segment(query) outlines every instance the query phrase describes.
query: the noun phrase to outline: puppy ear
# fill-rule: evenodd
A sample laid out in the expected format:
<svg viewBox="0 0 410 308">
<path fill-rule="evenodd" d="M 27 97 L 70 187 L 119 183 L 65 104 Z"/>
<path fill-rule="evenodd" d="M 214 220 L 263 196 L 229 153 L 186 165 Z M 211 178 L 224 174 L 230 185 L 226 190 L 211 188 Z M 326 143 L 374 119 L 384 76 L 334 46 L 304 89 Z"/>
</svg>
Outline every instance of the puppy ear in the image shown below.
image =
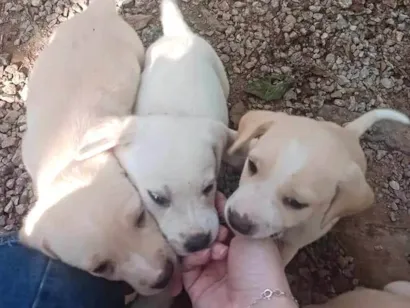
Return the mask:
<svg viewBox="0 0 410 308">
<path fill-rule="evenodd" d="M 104 119 L 98 124 L 88 130 L 80 143 L 79 150 L 78 148 L 76 159 L 78 161 L 84 160 L 108 150 L 120 144 L 126 144 L 131 142 L 132 134 L 136 125 L 136 116 L 127 116 L 125 117 L 109 117 Z"/>
<path fill-rule="evenodd" d="M 321 226 L 322 228 L 335 219 L 354 214 L 362 211 L 370 207 L 374 201 L 374 194 L 371 188 L 368 184 L 362 171 L 356 163 L 352 163 L 346 171 L 345 176 L 338 184 L 335 195 L 321 222 Z"/>
<path fill-rule="evenodd" d="M 250 111 L 243 116 L 240 121 L 238 127 L 237 139 L 233 143 L 228 150 L 228 155 L 232 155 L 246 144 L 248 144 L 252 138 L 257 138 L 263 135 L 274 123 L 277 119 L 279 115 L 285 115 L 282 113 L 276 113 L 268 111 Z"/>
<path fill-rule="evenodd" d="M 253 139 L 245 143 L 232 153 L 228 153 L 228 151 L 224 151 L 222 158 L 224 162 L 234 167 L 238 168 L 242 168 L 247 158 L 249 152 L 257 141 L 257 139 Z M 227 139 L 225 149 L 230 149 L 235 142 L 238 138 L 238 132 L 231 129 L 227 129 Z"/>
</svg>

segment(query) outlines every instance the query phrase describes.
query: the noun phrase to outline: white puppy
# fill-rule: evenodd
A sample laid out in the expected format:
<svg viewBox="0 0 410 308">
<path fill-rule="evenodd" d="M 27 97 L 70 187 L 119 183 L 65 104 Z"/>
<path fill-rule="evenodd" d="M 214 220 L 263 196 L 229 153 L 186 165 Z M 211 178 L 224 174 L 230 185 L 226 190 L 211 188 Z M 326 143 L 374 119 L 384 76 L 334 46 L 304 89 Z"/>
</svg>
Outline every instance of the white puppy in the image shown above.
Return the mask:
<svg viewBox="0 0 410 308">
<path fill-rule="evenodd" d="M 26 104 L 27 110 L 27 130 L 22 146 L 23 162 L 34 181 L 36 193 L 40 195 L 47 194 L 49 185 L 54 179 L 74 158 L 80 147 L 86 157 L 108 148 L 108 144 L 92 142 L 102 136 L 104 140 L 118 134 L 127 121 L 123 123 L 116 118 L 130 113 L 137 94 L 141 68 L 144 58 L 144 48 L 137 34 L 117 13 L 114 0 L 94 0 L 86 11 L 63 23 L 56 29 L 49 44 L 39 55 L 29 79 L 28 96 Z M 86 134 L 90 127 L 95 127 L 99 134 L 90 133 Z M 94 147 L 84 147 L 89 141 Z M 81 141 L 85 134 L 87 138 Z"/>
<path fill-rule="evenodd" d="M 136 112 L 138 117 L 133 128 L 124 133 L 131 144 L 115 148 L 121 162 L 138 188 L 144 204 L 157 220 L 162 231 L 178 254 L 183 255 L 203 249 L 209 246 L 216 237 L 219 224 L 214 205 L 216 182 L 221 160 L 226 147 L 233 141 L 235 133 L 227 128 L 228 120 L 227 99 L 229 91 L 229 85 L 223 65 L 212 47 L 203 39 L 192 32 L 186 24 L 176 4 L 171 0 L 163 0 L 161 16 L 164 35 L 149 48 L 146 54 L 145 70 L 142 75 Z"/>
</svg>

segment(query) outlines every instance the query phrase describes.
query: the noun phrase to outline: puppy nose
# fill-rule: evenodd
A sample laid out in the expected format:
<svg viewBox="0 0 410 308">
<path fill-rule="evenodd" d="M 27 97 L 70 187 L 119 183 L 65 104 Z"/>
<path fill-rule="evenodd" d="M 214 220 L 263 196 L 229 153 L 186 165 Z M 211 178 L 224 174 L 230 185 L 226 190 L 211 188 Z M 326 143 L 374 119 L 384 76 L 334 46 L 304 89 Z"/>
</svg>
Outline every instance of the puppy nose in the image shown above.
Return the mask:
<svg viewBox="0 0 410 308">
<path fill-rule="evenodd" d="M 186 241 L 184 246 L 187 251 L 191 253 L 204 249 L 208 247 L 211 241 L 211 233 L 200 233 L 202 234 L 197 234 L 192 236 Z"/>
<path fill-rule="evenodd" d="M 167 286 L 171 279 L 173 275 L 174 269 L 174 263 L 169 260 L 166 261 L 165 267 L 163 271 L 158 279 L 152 287 L 154 289 L 163 289 Z"/>
<path fill-rule="evenodd" d="M 230 209 L 228 211 L 228 221 L 232 228 L 236 230 L 238 232 L 244 235 L 250 235 L 255 232 L 256 227 L 248 217 L 248 215 L 241 215 L 235 211 L 234 211 Z"/>
</svg>

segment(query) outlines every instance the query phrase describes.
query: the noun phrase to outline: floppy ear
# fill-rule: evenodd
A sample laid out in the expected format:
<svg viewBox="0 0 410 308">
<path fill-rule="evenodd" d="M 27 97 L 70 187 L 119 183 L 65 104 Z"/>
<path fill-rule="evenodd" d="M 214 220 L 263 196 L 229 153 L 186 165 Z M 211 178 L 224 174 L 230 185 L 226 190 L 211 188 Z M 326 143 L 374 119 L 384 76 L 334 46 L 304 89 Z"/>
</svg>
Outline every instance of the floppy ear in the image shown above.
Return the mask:
<svg viewBox="0 0 410 308">
<path fill-rule="evenodd" d="M 345 176 L 338 184 L 335 195 L 321 222 L 321 226 L 322 228 L 335 219 L 354 214 L 362 211 L 370 207 L 374 200 L 374 192 L 368 184 L 362 171 L 356 163 L 352 163 L 346 171 Z"/>
<path fill-rule="evenodd" d="M 248 144 L 252 138 L 257 138 L 264 134 L 274 123 L 277 120 L 278 116 L 283 116 L 283 113 L 278 113 L 267 111 L 249 111 L 242 117 L 239 123 L 238 128 L 237 138 L 233 143 L 228 150 L 228 155 L 232 155 L 241 148 Z"/>
<path fill-rule="evenodd" d="M 114 147 L 119 144 L 126 144 L 131 142 L 132 134 L 136 125 L 136 116 L 126 116 L 124 117 L 109 117 L 105 118 L 98 124 L 88 130 L 81 141 L 77 153 L 76 160 L 81 161 L 101 153 Z"/>
<path fill-rule="evenodd" d="M 234 144 L 238 137 L 238 132 L 234 130 L 228 128 L 226 132 L 227 136 L 227 139 L 224 152 L 222 156 L 222 160 L 226 163 L 234 167 L 238 168 L 242 168 L 247 158 L 249 152 L 257 141 L 257 139 L 253 139 L 247 142 L 237 149 L 234 153 L 228 154 L 227 150 Z"/>
</svg>

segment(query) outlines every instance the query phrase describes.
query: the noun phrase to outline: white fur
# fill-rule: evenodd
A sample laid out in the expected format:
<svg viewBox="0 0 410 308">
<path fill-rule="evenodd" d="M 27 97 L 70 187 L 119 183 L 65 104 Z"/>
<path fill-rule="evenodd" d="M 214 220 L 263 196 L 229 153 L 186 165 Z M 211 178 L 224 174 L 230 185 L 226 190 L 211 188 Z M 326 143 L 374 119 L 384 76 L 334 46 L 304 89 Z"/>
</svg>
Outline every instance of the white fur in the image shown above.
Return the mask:
<svg viewBox="0 0 410 308">
<path fill-rule="evenodd" d="M 117 154 L 122 164 L 135 182 L 141 194 L 144 204 L 156 218 L 162 231 L 179 254 L 183 255 L 187 253 L 184 245 L 189 238 L 197 234 L 211 233 L 211 240 L 215 239 L 218 229 L 218 218 L 213 205 L 217 176 L 221 159 L 229 137 L 228 122 L 227 98 L 229 91 L 229 84 L 222 64 L 213 48 L 202 38 L 193 33 L 185 23 L 177 6 L 173 0 L 163 0 L 161 18 L 165 35 L 151 45 L 146 54 L 146 63 L 141 82 L 136 113 L 141 119 L 136 125 L 131 144 L 117 149 Z M 149 196 L 148 190 L 164 195 L 171 200 L 169 206 L 165 208 L 157 205 Z M 214 183 L 212 191 L 206 196 L 201 193 L 208 183 Z"/>
</svg>

